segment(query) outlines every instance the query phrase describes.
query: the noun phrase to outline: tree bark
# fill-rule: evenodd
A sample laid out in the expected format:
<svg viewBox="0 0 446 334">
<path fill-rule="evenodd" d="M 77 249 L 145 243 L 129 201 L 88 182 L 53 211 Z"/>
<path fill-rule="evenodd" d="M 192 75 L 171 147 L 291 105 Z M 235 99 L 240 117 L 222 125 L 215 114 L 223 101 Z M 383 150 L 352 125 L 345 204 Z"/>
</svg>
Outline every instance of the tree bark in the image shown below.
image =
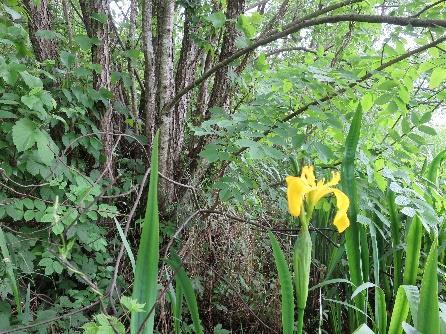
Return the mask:
<svg viewBox="0 0 446 334">
<path fill-rule="evenodd" d="M 29 17 L 28 23 L 29 35 L 35 56 L 38 61 L 53 60 L 57 60 L 58 56 L 58 46 L 54 40 L 44 39 L 37 36 L 37 32 L 40 30 L 52 30 L 52 18 L 49 6 L 49 0 L 41 0 L 37 6 L 33 0 L 22 0 L 28 13 Z"/>
<path fill-rule="evenodd" d="M 157 41 L 158 41 L 156 60 L 156 70 L 157 86 L 156 101 L 157 113 L 160 118 L 160 149 L 159 164 L 160 172 L 169 178 L 173 178 L 172 159 L 170 150 L 171 140 L 171 133 L 175 131 L 175 107 L 170 110 L 164 110 L 164 106 L 172 99 L 174 93 L 173 50 L 173 32 L 175 0 L 162 1 L 158 9 L 157 26 L 159 30 Z M 162 190 L 161 194 L 165 203 L 173 198 L 173 185 L 164 179 L 160 185 Z"/>
<path fill-rule="evenodd" d="M 225 31 L 219 57 L 219 62 L 223 61 L 234 53 L 236 49 L 235 43 L 238 33 L 235 26 L 235 22 L 238 16 L 244 12 L 245 0 L 229 0 L 227 4 Z M 227 66 L 220 69 L 215 73 L 214 82 L 209 102 L 209 107 L 219 106 L 225 109 L 229 107 L 229 95 L 231 84 L 228 74 L 231 67 Z M 209 110 L 206 114 L 206 118 L 210 117 Z"/>
<path fill-rule="evenodd" d="M 167 149 L 169 158 L 166 166 L 166 170 L 171 178 L 178 180 L 181 176 L 182 171 L 181 166 L 181 154 L 183 150 L 185 125 L 188 108 L 191 97 L 191 92 L 188 92 L 173 109 L 169 111 L 170 125 L 169 140 Z M 175 88 L 177 92 L 187 86 L 194 80 L 199 54 L 199 50 L 196 44 L 193 40 L 194 27 L 192 19 L 194 7 L 187 7 L 185 10 L 185 16 L 182 45 L 179 58 L 177 65 L 175 79 Z M 177 195 L 176 188 L 170 182 L 168 192 L 172 199 Z"/>
<path fill-rule="evenodd" d="M 144 91 L 142 100 L 145 123 L 145 131 L 148 141 L 148 145 L 150 148 L 158 122 L 158 118 L 156 110 L 155 97 L 155 81 L 156 83 L 155 69 L 154 48 L 152 30 L 152 14 L 153 4 L 152 0 L 144 0 L 142 6 L 142 36 L 144 59 Z"/>
<path fill-rule="evenodd" d="M 80 0 L 79 2 L 81 9 L 84 23 L 87 33 L 90 38 L 96 38 L 100 41 L 97 45 L 93 44 L 91 48 L 91 55 L 92 63 L 100 65 L 101 70 L 98 74 L 95 70 L 93 76 L 93 89 L 98 90 L 105 89 L 111 92 L 110 68 L 111 64 L 110 41 L 110 25 L 108 13 L 108 0 Z M 100 128 L 102 132 L 103 143 L 106 159 L 104 167 L 106 173 L 105 176 L 114 181 L 113 148 L 113 123 L 112 121 L 113 111 L 111 103 L 106 104 L 101 101 L 97 101 L 94 106 L 101 114 Z M 97 18 L 91 16 L 96 14 L 102 16 Z"/>
<path fill-rule="evenodd" d="M 136 121 L 138 118 L 138 111 L 136 103 L 137 97 L 136 91 L 135 76 L 135 70 L 133 64 L 133 60 L 129 57 L 127 61 L 127 65 L 130 78 L 131 82 L 130 93 L 131 111 Z M 130 7 L 130 25 L 128 41 L 128 49 L 134 49 L 136 45 L 136 27 L 137 5 L 137 0 L 131 0 Z M 135 127 L 136 131 L 139 128 Z"/>
<path fill-rule="evenodd" d="M 237 17 L 244 12 L 245 0 L 229 0 L 227 6 L 225 30 L 218 60 L 219 63 L 232 56 L 236 50 L 235 42 L 238 35 L 235 25 Z M 232 90 L 232 84 L 228 74 L 230 70 L 230 66 L 225 66 L 218 69 L 215 73 L 214 82 L 205 112 L 201 121 L 210 118 L 210 108 L 217 106 L 221 107 L 227 111 L 229 108 L 230 94 Z M 207 169 L 208 165 L 207 161 L 202 161 L 203 166 L 199 166 L 199 158 L 198 154 L 202 151 L 203 147 L 212 139 L 207 136 L 203 136 L 193 141 L 194 143 L 189 152 L 189 171 L 195 180 L 200 180 L 202 177 L 202 171 Z"/>
<path fill-rule="evenodd" d="M 64 19 L 67 27 L 67 31 L 68 41 L 71 46 L 73 42 L 73 34 L 71 25 L 70 12 L 69 6 L 67 2 L 67 0 L 62 0 L 62 4 L 63 12 Z"/>
</svg>

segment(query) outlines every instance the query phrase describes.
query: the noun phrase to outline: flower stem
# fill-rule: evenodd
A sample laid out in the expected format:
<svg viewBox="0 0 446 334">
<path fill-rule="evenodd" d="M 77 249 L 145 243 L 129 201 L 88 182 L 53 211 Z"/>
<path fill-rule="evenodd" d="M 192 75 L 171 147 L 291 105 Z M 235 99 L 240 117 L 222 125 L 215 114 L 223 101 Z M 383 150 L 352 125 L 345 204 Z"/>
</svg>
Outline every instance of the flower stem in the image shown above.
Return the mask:
<svg viewBox="0 0 446 334">
<path fill-rule="evenodd" d="M 304 309 L 299 308 L 298 311 L 298 315 L 297 330 L 297 334 L 302 334 L 303 332 L 303 327 L 304 313 Z"/>
</svg>

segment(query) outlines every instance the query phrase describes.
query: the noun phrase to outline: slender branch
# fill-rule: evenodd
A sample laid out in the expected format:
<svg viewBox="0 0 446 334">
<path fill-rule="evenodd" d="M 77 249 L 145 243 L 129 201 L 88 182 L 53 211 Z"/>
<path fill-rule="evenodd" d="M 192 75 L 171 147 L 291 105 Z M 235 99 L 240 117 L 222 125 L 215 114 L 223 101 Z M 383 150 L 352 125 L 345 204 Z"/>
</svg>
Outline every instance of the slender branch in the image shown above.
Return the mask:
<svg viewBox="0 0 446 334">
<path fill-rule="evenodd" d="M 342 88 L 332 93 L 326 95 L 320 99 L 311 101 L 288 115 L 279 120 L 276 124 L 272 125 L 269 129 L 263 132 L 262 136 L 256 137 L 253 141 L 259 141 L 269 134 L 281 124 L 294 118 L 306 111 L 311 107 L 331 100 L 347 91 L 348 88 L 352 88 L 367 80 L 377 73 L 393 65 L 414 55 L 422 52 L 436 46 L 441 43 L 446 41 L 446 35 L 432 42 L 408 52 L 389 61 L 381 65 L 372 71 L 368 72 L 356 81 L 349 84 L 346 88 Z M 225 161 L 222 166 L 218 175 L 218 177 L 222 177 L 232 161 Z M 218 203 L 218 197 L 220 190 L 216 190 L 214 197 L 214 203 L 212 207 L 215 208 Z M 235 151 L 234 156 L 238 156 L 249 148 L 245 147 L 236 152 Z"/>
<path fill-rule="evenodd" d="M 381 23 L 403 26 L 424 27 L 446 27 L 446 20 L 433 19 L 421 19 L 409 17 L 398 17 L 374 15 L 344 14 L 346 15 L 326 16 L 320 17 L 292 24 L 282 31 L 275 33 L 264 38 L 257 39 L 249 46 L 237 51 L 229 57 L 217 64 L 206 72 L 198 79 L 178 92 L 170 102 L 165 105 L 164 109 L 169 110 L 177 104 L 184 95 L 210 77 L 220 69 L 225 67 L 234 61 L 247 53 L 256 49 L 261 46 L 265 45 L 289 35 L 297 32 L 302 29 L 314 26 L 331 23 L 346 22 Z"/>
<path fill-rule="evenodd" d="M 421 10 L 417 13 L 412 16 L 413 17 L 418 17 L 425 12 L 430 9 L 437 5 L 445 2 L 446 0 L 440 0 L 438 1 L 433 3 L 429 5 L 428 5 Z"/>
<path fill-rule="evenodd" d="M 281 48 L 267 53 L 266 56 L 267 57 L 277 54 L 285 52 L 294 51 L 299 51 L 308 52 L 313 54 L 317 54 L 317 51 L 304 47 L 284 47 L 286 48 Z"/>
<path fill-rule="evenodd" d="M 365 81 L 372 77 L 376 73 L 382 71 L 387 68 L 416 54 L 420 53 L 441 43 L 446 41 L 446 35 L 436 40 L 421 47 L 415 49 L 393 59 L 381 65 L 373 70 L 368 72 L 356 81 L 349 84 L 346 88 L 342 88 L 317 100 L 314 100 L 308 103 L 286 116 L 281 119 L 269 129 L 264 132 L 262 136 L 254 139 L 256 141 L 260 140 L 269 134 L 282 123 L 286 122 L 292 119 L 301 114 L 313 106 L 329 101 L 343 93 L 349 88 L 352 88 Z M 234 154 L 235 156 L 239 155 L 247 149 L 247 147 L 242 148 Z"/>
</svg>

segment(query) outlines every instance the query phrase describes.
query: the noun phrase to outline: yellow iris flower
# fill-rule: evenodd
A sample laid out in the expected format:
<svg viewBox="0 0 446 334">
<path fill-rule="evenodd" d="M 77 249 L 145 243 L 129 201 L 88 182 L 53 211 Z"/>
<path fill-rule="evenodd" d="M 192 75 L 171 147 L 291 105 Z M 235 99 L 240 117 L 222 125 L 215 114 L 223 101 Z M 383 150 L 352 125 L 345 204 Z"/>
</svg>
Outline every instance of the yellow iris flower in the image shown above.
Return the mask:
<svg viewBox="0 0 446 334">
<path fill-rule="evenodd" d="M 350 224 L 347 213 L 350 202 L 346 194 L 338 189 L 332 187 L 339 183 L 341 175 L 337 172 L 333 172 L 331 181 L 325 183 L 324 179 L 317 181 L 314 174 L 314 170 L 313 166 L 304 166 L 300 177 L 289 176 L 286 178 L 287 186 L 287 190 L 288 206 L 290 214 L 296 217 L 300 217 L 305 199 L 308 204 L 309 211 L 312 212 L 313 208 L 321 198 L 332 193 L 335 194 L 337 210 L 333 223 L 337 228 L 339 233 L 342 233 Z"/>
</svg>

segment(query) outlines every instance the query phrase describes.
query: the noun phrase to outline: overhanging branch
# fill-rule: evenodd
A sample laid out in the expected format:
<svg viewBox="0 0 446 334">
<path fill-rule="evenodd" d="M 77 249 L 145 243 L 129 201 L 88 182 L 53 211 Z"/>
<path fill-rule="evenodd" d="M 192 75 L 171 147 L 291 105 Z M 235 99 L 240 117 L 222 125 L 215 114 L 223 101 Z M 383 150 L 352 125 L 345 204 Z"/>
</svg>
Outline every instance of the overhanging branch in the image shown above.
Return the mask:
<svg viewBox="0 0 446 334">
<path fill-rule="evenodd" d="M 294 24 L 290 24 L 287 28 L 280 32 L 275 33 L 264 38 L 257 39 L 249 46 L 239 50 L 229 57 L 217 64 L 206 72 L 200 77 L 180 91 L 173 98 L 170 103 L 166 104 L 165 111 L 169 110 L 177 104 L 184 95 L 210 77 L 220 69 L 228 65 L 245 54 L 254 50 L 261 46 L 265 45 L 284 37 L 297 32 L 302 29 L 314 26 L 325 24 L 343 22 L 354 22 L 373 23 L 388 24 L 402 26 L 425 27 L 431 28 L 436 27 L 441 27 L 446 28 L 446 20 L 432 19 L 421 19 L 410 17 L 400 17 L 371 15 L 347 14 L 341 15 L 319 17 L 301 22 L 300 20 Z"/>
<path fill-rule="evenodd" d="M 263 133 L 262 137 L 258 137 L 252 140 L 258 141 L 268 135 L 282 123 L 286 122 L 292 119 L 306 111 L 311 107 L 331 100 L 336 97 L 344 93 L 348 88 L 352 88 L 367 80 L 372 77 L 376 73 L 382 71 L 387 68 L 416 54 L 420 53 L 429 49 L 441 43 L 446 41 L 446 35 L 436 40 L 421 47 L 415 49 L 393 59 L 381 65 L 373 70 L 368 72 L 361 77 L 356 81 L 349 84 L 346 88 L 342 88 L 332 93 L 327 95 L 320 99 L 314 100 L 310 102 L 299 108 L 290 114 L 286 116 L 281 119 L 274 125 Z M 247 149 L 247 147 L 243 147 L 233 155 L 238 156 Z"/>
</svg>

